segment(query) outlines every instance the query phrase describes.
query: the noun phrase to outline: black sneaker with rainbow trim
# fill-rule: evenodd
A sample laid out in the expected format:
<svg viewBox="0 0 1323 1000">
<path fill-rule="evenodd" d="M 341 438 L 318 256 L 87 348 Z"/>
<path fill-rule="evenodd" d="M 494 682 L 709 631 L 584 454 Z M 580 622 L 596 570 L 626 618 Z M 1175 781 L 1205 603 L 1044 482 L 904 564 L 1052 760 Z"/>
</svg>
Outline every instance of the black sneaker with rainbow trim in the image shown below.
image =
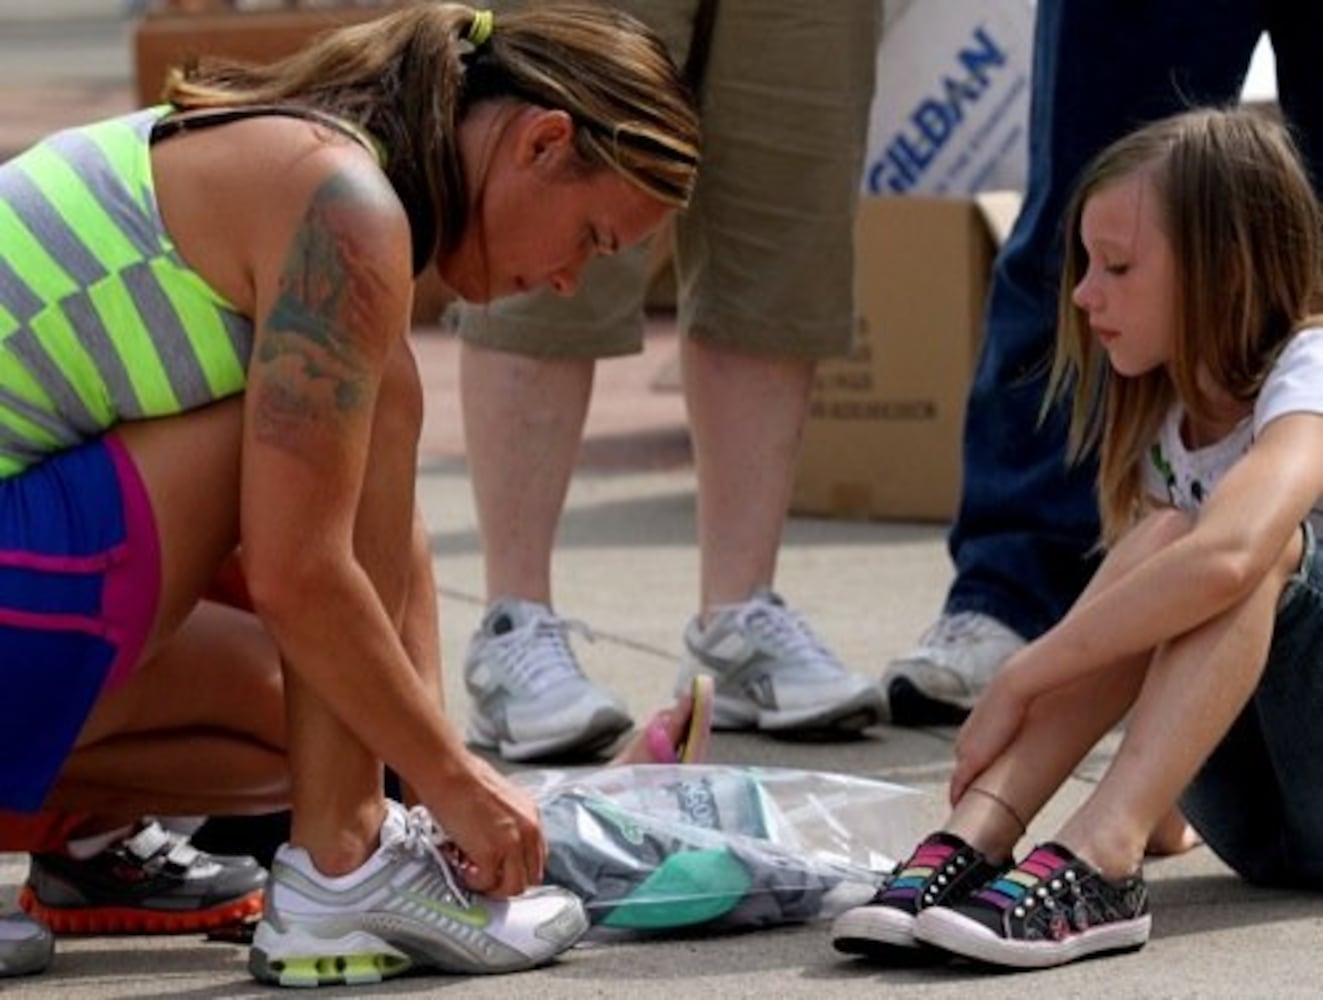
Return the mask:
<svg viewBox="0 0 1323 1000">
<path fill-rule="evenodd" d="M 937 832 L 923 840 L 910 857 L 896 866 L 870 902 L 842 913 L 833 924 L 831 935 L 833 945 L 838 951 L 884 961 L 911 963 L 923 953 L 936 959 L 941 954 L 923 948 L 914 936 L 915 919 L 920 910 L 936 905 L 950 904 L 961 900 L 1009 867 L 1009 862 L 995 863 L 953 833 Z"/>
<path fill-rule="evenodd" d="M 1046 843 L 1035 848 L 1022 862 L 958 902 L 943 903 L 919 912 L 913 929 L 917 940 L 961 956 L 994 965 L 1028 969 L 1053 967 L 1093 955 L 1136 950 L 1148 941 L 1151 923 L 1147 888 L 1141 873 L 1111 881 L 1060 843 Z"/>
</svg>

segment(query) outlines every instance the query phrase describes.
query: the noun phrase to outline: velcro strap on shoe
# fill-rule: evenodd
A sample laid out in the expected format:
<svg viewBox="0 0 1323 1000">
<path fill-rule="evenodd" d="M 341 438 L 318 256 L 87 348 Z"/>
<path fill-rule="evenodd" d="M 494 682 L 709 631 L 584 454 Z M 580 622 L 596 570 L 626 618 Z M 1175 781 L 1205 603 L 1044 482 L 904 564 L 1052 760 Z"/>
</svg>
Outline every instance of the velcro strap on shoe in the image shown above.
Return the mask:
<svg viewBox="0 0 1323 1000">
<path fill-rule="evenodd" d="M 149 860 L 170 847 L 170 839 L 165 830 L 155 820 L 147 823 L 135 834 L 123 841 L 124 850 L 143 862 Z"/>
<path fill-rule="evenodd" d="M 155 820 L 145 824 L 136 834 L 124 841 L 126 851 L 143 863 L 162 857 L 164 862 L 184 872 L 194 865 L 201 853 L 183 837 L 166 830 Z"/>
<path fill-rule="evenodd" d="M 185 839 L 179 838 L 174 842 L 166 856 L 168 862 L 182 869 L 188 869 L 196 862 L 201 853 Z"/>
</svg>

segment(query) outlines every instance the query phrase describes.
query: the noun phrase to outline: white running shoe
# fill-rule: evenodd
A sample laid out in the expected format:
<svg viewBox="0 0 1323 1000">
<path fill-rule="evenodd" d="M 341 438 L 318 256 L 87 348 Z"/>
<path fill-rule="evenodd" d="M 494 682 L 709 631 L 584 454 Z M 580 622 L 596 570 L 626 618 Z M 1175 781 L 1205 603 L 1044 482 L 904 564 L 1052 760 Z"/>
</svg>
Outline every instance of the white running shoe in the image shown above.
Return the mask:
<svg viewBox="0 0 1323 1000">
<path fill-rule="evenodd" d="M 592 641 L 593 635 L 584 623 L 559 617 L 545 604 L 504 598 L 493 604 L 470 642 L 465 663 L 465 681 L 470 700 L 466 738 L 473 745 L 497 750 L 506 760 L 519 761 L 574 755 L 595 756 L 608 749 L 633 723 L 621 700 L 587 680 L 567 637 L 573 631 Z"/>
<path fill-rule="evenodd" d="M 378 850 L 356 871 L 333 879 L 318 872 L 305 850 L 285 844 L 276 853 L 269 878 L 264 916 L 254 936 L 248 966 L 257 980 L 287 986 L 375 983 L 414 968 L 462 974 L 506 973 L 541 965 L 572 946 L 589 927 L 580 898 L 563 889 L 542 886 L 506 901 L 465 892 L 438 848 L 439 831 L 426 809 L 389 802 Z"/>
<path fill-rule="evenodd" d="M 20 913 L 0 916 L 0 978 L 35 974 L 44 971 L 51 962 L 54 949 L 53 935 L 45 926 Z"/>
<path fill-rule="evenodd" d="M 848 671 L 799 614 L 789 608 L 779 596 L 764 587 L 747 601 L 717 609 L 705 628 L 697 616 L 689 624 L 683 637 L 687 655 L 677 686 L 677 695 L 687 689 L 694 675 L 704 671 L 715 678 L 715 729 L 756 729 L 769 732 L 854 732 L 879 722 L 884 712 L 884 700 L 876 682 Z"/>
<path fill-rule="evenodd" d="M 917 647 L 889 664 L 881 680 L 888 697 L 892 724 L 903 725 L 955 724 L 962 720 L 1003 663 L 1027 643 L 1021 636 L 991 616 L 977 612 L 966 611 L 943 615 L 922 636 Z"/>
</svg>

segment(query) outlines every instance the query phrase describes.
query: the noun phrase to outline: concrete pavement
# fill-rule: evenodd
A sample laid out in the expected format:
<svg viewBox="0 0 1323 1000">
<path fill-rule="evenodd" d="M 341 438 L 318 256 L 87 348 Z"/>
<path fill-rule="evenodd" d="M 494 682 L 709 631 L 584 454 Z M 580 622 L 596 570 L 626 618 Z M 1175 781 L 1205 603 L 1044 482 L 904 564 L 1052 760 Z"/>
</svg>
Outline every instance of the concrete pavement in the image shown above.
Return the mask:
<svg viewBox="0 0 1323 1000">
<path fill-rule="evenodd" d="M 713 996 L 846 998 L 903 987 L 921 997 L 1017 998 L 1031 992 L 1057 996 L 1184 997 L 1316 996 L 1323 965 L 1317 949 L 1321 912 L 1314 896 L 1253 890 L 1234 879 L 1202 848 L 1185 857 L 1150 865 L 1156 926 L 1150 946 L 1135 955 L 1039 973 L 994 975 L 959 966 L 933 970 L 887 970 L 835 955 L 822 924 L 730 936 L 585 946 L 546 969 L 504 979 L 412 978 L 364 991 L 373 994 L 488 998 L 674 997 L 676 991 Z M 662 330 L 650 336 L 644 356 L 607 365 L 590 424 L 586 460 L 571 488 L 556 565 L 557 602 L 564 613 L 591 621 L 599 640 L 580 646 L 588 672 L 622 694 L 639 717 L 668 698 L 678 654 L 680 629 L 696 601 L 692 474 L 687 462 L 657 462 L 656 441 L 667 442 L 661 454 L 683 453 L 683 418 L 677 397 L 647 399 L 652 416 L 631 426 L 612 414 L 642 375 L 664 363 L 674 349 L 674 337 Z M 875 673 L 925 627 L 949 582 L 942 527 L 794 519 L 787 526 L 779 583 L 849 663 Z M 246 977 L 243 949 L 187 938 L 62 939 L 54 967 L 43 977 L 5 982 L 6 996 L 83 998 L 269 996 Z M 447 663 L 457 664 L 481 609 L 481 566 L 477 532 L 464 464 L 458 449 L 453 340 L 433 332 L 417 335 L 430 390 L 426 450 L 417 483 L 432 526 Z M 714 761 L 841 771 L 911 785 L 933 793 L 923 804 L 925 824 L 941 820 L 941 791 L 949 774 L 951 729 L 901 730 L 883 726 L 854 742 L 833 745 L 782 742 L 736 734 L 718 734 L 713 744 Z M 1033 837 L 1049 837 L 1067 810 L 1086 795 L 1109 757 L 1110 743 L 1086 762 L 1031 829 Z M 0 858 L 0 901 L 9 906 L 23 873 L 21 857 Z M 465 699 L 453 668 L 447 678 L 448 705 L 456 724 L 462 723 Z"/>
<path fill-rule="evenodd" d="M 1323 912 L 1314 896 L 1254 890 L 1233 879 L 1206 849 L 1149 866 L 1155 913 L 1153 941 L 1136 955 L 1032 974 L 987 974 L 962 965 L 930 970 L 889 970 L 846 959 L 832 952 L 821 924 L 724 937 L 695 936 L 578 948 L 548 969 L 497 979 L 413 978 L 352 994 L 492 998 L 673 997 L 677 996 L 846 998 L 902 990 L 923 998 L 1055 996 L 1080 997 L 1302 997 L 1319 995 L 1323 964 L 1318 945 Z M 697 599 L 692 477 L 680 398 L 649 389 L 652 376 L 674 355 L 674 335 L 660 323 L 642 356 L 603 364 L 581 463 L 563 520 L 555 570 L 558 608 L 593 624 L 599 640 L 579 646 L 588 672 L 623 695 L 639 717 L 669 697 L 682 627 Z M 874 675 L 930 622 L 950 579 L 942 526 L 792 519 L 787 528 L 778 585 L 850 664 Z M 454 341 L 437 331 L 420 331 L 416 336 L 430 397 L 418 486 L 432 528 L 446 663 L 458 664 L 482 606 L 482 571 L 478 538 L 461 445 Z M 42 977 L 0 983 L 5 996 L 86 998 L 270 996 L 247 977 L 243 949 L 196 938 L 62 939 L 54 966 Z M 791 743 L 720 733 L 712 744 L 714 761 L 840 771 L 911 785 L 932 793 L 923 803 L 924 825 L 940 821 L 953 731 L 880 728 L 846 744 Z M 16 79 L 5 70 L 14 36 L 5 24 L 0 27 L 0 136 L 88 118 L 127 106 L 127 80 L 89 81 L 70 71 L 61 80 Z M 1109 740 L 1075 775 L 1033 825 L 1031 837 L 1048 837 L 1068 810 L 1087 794 L 1111 755 Z M 12 906 L 24 859 L 0 855 L 0 906 Z M 462 725 L 464 697 L 453 667 L 447 679 L 449 711 Z M 18 109 L 46 109 L 19 122 Z M 41 38 L 34 29 L 21 48 Z"/>
</svg>

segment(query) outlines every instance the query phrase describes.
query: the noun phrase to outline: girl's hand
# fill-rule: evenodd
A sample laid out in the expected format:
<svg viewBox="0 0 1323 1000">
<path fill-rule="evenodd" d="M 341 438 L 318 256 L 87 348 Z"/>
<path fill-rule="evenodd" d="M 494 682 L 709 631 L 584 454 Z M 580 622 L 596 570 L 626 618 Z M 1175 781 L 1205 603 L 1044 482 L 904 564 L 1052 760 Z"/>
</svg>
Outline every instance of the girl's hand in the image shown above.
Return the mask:
<svg viewBox="0 0 1323 1000">
<path fill-rule="evenodd" d="M 949 789 L 949 799 L 953 806 L 962 798 L 969 787 L 986 768 L 991 765 L 1012 742 L 1022 726 L 1027 709 L 1027 703 L 1012 692 L 1000 673 L 978 699 L 970 715 L 959 732 L 955 743 L 956 763 Z"/>
<path fill-rule="evenodd" d="M 513 784 L 480 758 L 468 754 L 460 779 L 448 783 L 443 800 L 426 803 L 440 826 L 459 849 L 462 858 L 459 869 L 467 886 L 476 892 L 499 897 L 515 896 L 542 882 L 546 848 L 536 804 L 530 795 Z"/>
</svg>

